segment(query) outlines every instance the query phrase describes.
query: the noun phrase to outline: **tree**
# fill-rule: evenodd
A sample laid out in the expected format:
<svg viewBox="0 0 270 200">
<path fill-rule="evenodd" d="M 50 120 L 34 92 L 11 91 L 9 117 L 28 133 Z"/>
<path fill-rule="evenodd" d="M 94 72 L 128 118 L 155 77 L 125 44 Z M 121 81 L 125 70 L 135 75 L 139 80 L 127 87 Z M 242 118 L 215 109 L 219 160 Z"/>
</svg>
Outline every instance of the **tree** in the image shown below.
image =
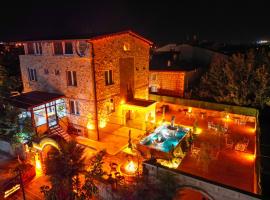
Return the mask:
<svg viewBox="0 0 270 200">
<path fill-rule="evenodd" d="M 84 150 L 85 149 L 77 145 L 75 141 L 73 141 L 66 143 L 60 143 L 60 150 L 58 151 L 56 150 L 52 151 L 50 155 L 45 162 L 46 170 L 46 175 L 50 176 L 51 188 L 44 186 L 41 189 L 41 191 L 44 195 L 46 199 L 50 199 L 64 200 L 75 199 L 76 193 L 74 190 L 78 184 L 78 180 L 79 174 L 85 172 L 85 159 L 83 156 Z"/>
<path fill-rule="evenodd" d="M 96 154 L 90 161 L 90 166 L 89 170 L 86 171 L 84 175 L 85 175 L 85 181 L 82 187 L 78 196 L 80 199 L 91 199 L 92 197 L 98 193 L 98 189 L 95 183 L 95 179 L 100 179 L 106 174 L 103 169 L 103 163 L 104 165 L 103 159 L 106 153 L 104 150 Z"/>
<path fill-rule="evenodd" d="M 165 172 L 158 174 L 157 180 L 153 181 L 151 181 L 142 177 L 137 180 L 137 183 L 133 188 L 134 191 L 131 197 L 132 198 L 128 198 L 126 195 L 123 199 L 133 199 L 135 200 L 140 199 L 143 197 L 147 197 L 147 199 L 152 200 L 160 200 L 169 199 L 167 200 L 173 199 L 179 187 L 178 183 L 174 175 L 170 173 L 166 172 Z"/>
<path fill-rule="evenodd" d="M 248 106 L 261 107 L 268 101 L 270 93 L 270 76 L 269 72 L 270 68 L 270 59 L 268 55 L 264 52 L 255 52 L 251 50 L 245 54 L 236 54 L 231 56 L 227 59 L 222 57 L 215 57 L 212 62 L 208 71 L 202 76 L 199 87 L 197 89 L 197 94 L 202 98 L 216 101 L 216 102 L 233 104 L 243 106 Z"/>
</svg>

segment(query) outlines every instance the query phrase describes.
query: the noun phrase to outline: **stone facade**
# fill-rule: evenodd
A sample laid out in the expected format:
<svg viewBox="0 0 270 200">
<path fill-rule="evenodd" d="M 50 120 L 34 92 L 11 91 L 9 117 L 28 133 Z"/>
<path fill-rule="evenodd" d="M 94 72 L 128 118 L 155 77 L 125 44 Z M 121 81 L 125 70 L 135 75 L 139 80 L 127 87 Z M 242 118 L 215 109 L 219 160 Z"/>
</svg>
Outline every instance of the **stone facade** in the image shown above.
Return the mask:
<svg viewBox="0 0 270 200">
<path fill-rule="evenodd" d="M 64 94 L 66 98 L 67 115 L 69 123 L 76 128 L 81 130 L 82 135 L 95 139 L 93 131 L 89 132 L 86 128 L 89 121 L 89 115 L 90 113 L 94 126 L 96 117 L 96 103 L 99 123 L 102 118 L 107 118 L 107 124 L 111 123 L 116 124 L 122 124 L 122 113 L 119 105 L 122 100 L 120 97 L 120 59 L 125 58 L 132 58 L 133 62 L 134 80 L 134 97 L 148 99 L 149 52 L 151 43 L 139 36 L 129 31 L 117 34 L 107 35 L 95 38 L 90 38 L 83 40 L 67 40 L 73 43 L 73 54 L 65 55 L 54 55 L 53 41 L 36 41 L 41 43 L 42 51 L 42 55 L 33 55 L 28 54 L 27 43 L 24 43 L 26 55 L 20 55 L 20 61 L 24 92 L 36 91 L 44 91 Z M 76 71 L 77 82 L 77 86 L 68 86 L 67 79 L 67 71 Z M 80 114 L 76 115 L 70 114 L 69 100 L 76 100 L 79 105 Z M 87 42 L 88 47 L 83 57 L 76 54 L 79 41 Z M 113 84 L 105 85 L 105 70 L 112 70 Z M 33 81 L 29 80 L 29 68 L 36 70 L 37 80 Z M 114 112 L 107 114 L 107 103 L 112 101 L 114 105 Z M 59 40 L 56 42 L 62 42 L 63 48 L 65 40 Z M 94 88 L 95 83 L 96 91 Z"/>
<path fill-rule="evenodd" d="M 112 37 L 98 39 L 92 41 L 94 48 L 94 55 L 95 53 L 94 61 L 96 73 L 96 90 L 98 105 L 98 109 L 100 114 L 106 107 L 105 103 L 112 99 L 115 105 L 115 112 L 109 116 L 109 123 L 118 124 L 123 123 L 122 114 L 120 107 L 120 102 L 126 101 L 126 99 L 121 99 L 120 88 L 120 59 L 131 58 L 134 60 L 133 70 L 134 74 L 134 97 L 137 98 L 148 99 L 148 87 L 149 65 L 149 53 L 150 45 L 138 38 L 132 36 L 128 34 L 125 34 Z M 104 74 L 106 70 L 112 70 L 113 76 L 113 84 L 106 86 L 105 82 L 105 78 Z M 129 45 L 129 50 L 124 50 L 124 45 Z"/>
<path fill-rule="evenodd" d="M 150 71 L 149 82 L 149 86 L 151 90 L 151 87 L 155 87 L 157 88 L 157 92 L 162 92 L 162 91 L 169 94 L 176 95 L 182 97 L 184 96 L 185 84 L 185 72 L 179 71 L 173 72 L 175 71 L 160 71 L 152 70 L 154 71 Z"/>
</svg>

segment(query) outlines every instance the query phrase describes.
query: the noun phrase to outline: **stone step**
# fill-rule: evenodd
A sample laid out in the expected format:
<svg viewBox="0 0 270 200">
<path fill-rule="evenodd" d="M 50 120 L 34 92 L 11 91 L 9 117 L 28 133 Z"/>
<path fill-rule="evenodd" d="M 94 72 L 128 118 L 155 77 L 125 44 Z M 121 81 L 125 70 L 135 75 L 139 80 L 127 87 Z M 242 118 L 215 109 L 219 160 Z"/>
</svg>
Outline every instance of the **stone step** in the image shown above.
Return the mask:
<svg viewBox="0 0 270 200">
<path fill-rule="evenodd" d="M 60 127 L 62 126 L 56 125 L 50 128 L 50 133 L 53 135 L 58 135 L 60 136 L 67 141 L 70 141 L 71 140 L 71 136 Z"/>
</svg>

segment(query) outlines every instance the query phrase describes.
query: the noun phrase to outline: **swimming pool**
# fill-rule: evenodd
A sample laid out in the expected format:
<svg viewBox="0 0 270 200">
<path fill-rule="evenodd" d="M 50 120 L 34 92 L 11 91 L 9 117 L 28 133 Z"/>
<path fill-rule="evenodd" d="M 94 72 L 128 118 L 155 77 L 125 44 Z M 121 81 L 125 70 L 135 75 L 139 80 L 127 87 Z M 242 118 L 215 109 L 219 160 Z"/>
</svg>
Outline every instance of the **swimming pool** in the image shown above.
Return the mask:
<svg viewBox="0 0 270 200">
<path fill-rule="evenodd" d="M 169 125 L 162 125 L 155 129 L 155 131 L 140 141 L 140 144 L 152 148 L 159 150 L 159 151 L 168 152 L 173 148 L 171 147 L 176 147 L 185 136 L 190 130 L 191 129 L 180 126 L 175 126 L 173 127 Z"/>
</svg>

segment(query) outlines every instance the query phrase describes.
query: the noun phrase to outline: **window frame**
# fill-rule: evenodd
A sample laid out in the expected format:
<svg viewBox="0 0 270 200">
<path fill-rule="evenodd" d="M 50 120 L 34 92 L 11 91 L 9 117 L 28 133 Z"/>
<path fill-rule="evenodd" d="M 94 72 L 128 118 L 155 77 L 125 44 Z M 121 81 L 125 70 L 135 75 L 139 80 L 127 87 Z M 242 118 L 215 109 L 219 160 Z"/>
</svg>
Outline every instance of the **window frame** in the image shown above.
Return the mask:
<svg viewBox="0 0 270 200">
<path fill-rule="evenodd" d="M 109 69 L 111 70 L 105 70 L 104 72 L 105 82 L 105 86 L 113 85 L 114 83 L 113 78 L 114 80 L 113 74 L 113 70 Z"/>
<path fill-rule="evenodd" d="M 42 55 L 42 43 L 40 42 L 35 42 L 33 43 L 35 55 Z"/>
<path fill-rule="evenodd" d="M 62 42 L 56 41 L 54 41 L 53 44 L 53 48 L 54 54 L 55 56 L 59 56 L 64 55 L 64 51 L 63 42 L 61 41 Z M 60 53 L 56 53 L 56 44 L 61 44 L 61 46 L 62 52 Z"/>
<path fill-rule="evenodd" d="M 29 81 L 36 82 L 37 82 L 37 74 L 36 69 L 32 68 L 27 67 L 29 68 L 27 68 L 28 73 L 28 77 Z"/>
<path fill-rule="evenodd" d="M 69 110 L 71 115 L 74 115 L 79 116 L 80 114 L 79 102 L 78 100 L 70 99 L 69 102 Z"/>
<path fill-rule="evenodd" d="M 77 77 L 77 72 L 75 71 L 68 70 L 67 73 L 67 86 L 71 86 L 76 87 L 78 86 Z"/>
<path fill-rule="evenodd" d="M 73 42 L 69 41 L 64 41 L 66 42 L 62 42 L 64 43 L 63 45 L 64 49 L 63 47 L 64 53 L 64 55 L 74 55 L 73 44 Z M 72 53 L 67 53 L 66 50 L 66 44 L 69 43 L 71 44 L 71 47 Z"/>
</svg>

